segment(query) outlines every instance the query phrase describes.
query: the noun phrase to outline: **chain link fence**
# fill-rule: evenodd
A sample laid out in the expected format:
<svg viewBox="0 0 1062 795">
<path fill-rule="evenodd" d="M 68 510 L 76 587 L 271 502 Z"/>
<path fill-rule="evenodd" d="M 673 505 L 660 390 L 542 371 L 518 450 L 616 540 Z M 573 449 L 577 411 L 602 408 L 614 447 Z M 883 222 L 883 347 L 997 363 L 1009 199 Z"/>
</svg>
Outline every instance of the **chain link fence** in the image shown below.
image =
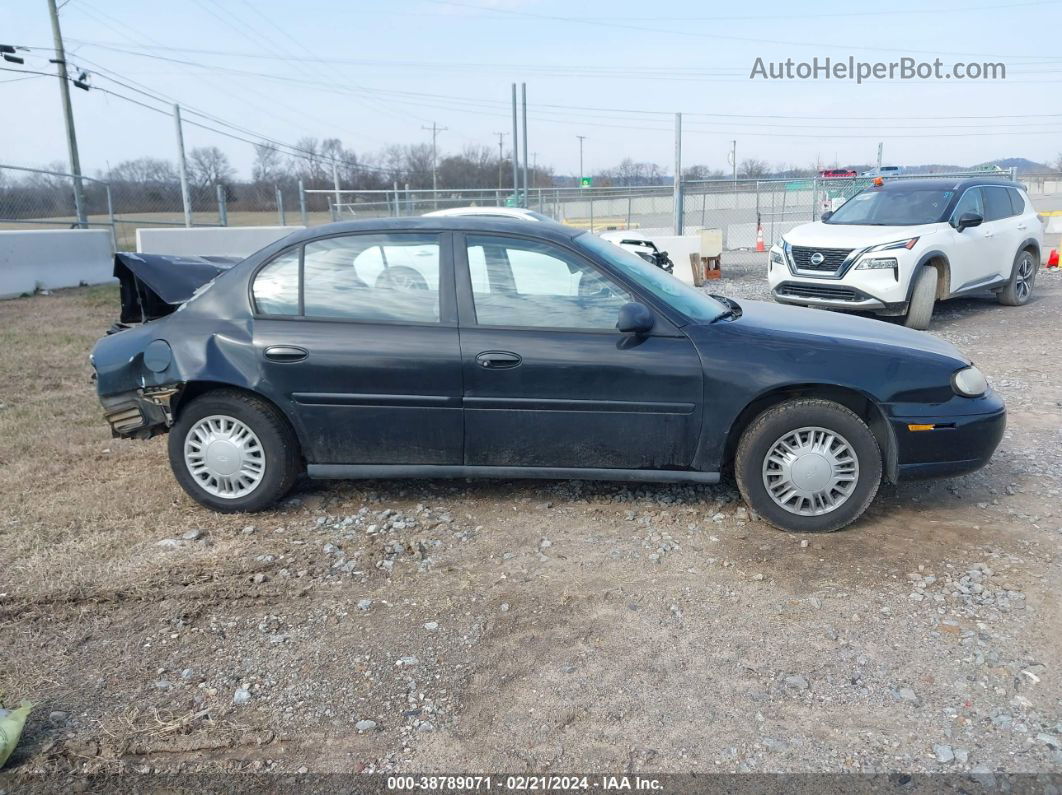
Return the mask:
<svg viewBox="0 0 1062 795">
<path fill-rule="evenodd" d="M 673 186 L 587 187 L 537 187 L 519 195 L 508 189 L 413 189 L 396 183 L 390 190 L 305 189 L 302 182 L 288 181 L 281 185 L 251 184 L 190 186 L 191 222 L 193 226 L 318 225 L 334 221 L 420 215 L 433 210 L 470 206 L 487 207 L 523 206 L 568 225 L 594 232 L 636 228 L 648 234 L 667 235 L 675 234 L 675 198 Z M 800 179 L 684 181 L 681 186 L 681 227 L 684 234 L 694 234 L 703 228 L 720 228 L 726 251 L 754 250 L 760 230 L 767 247 L 795 226 L 817 219 L 825 210 L 833 210 L 872 182 L 872 177 L 836 178 L 817 177 Z M 82 176 L 85 207 L 85 226 L 111 228 L 117 250 L 135 249 L 135 228 L 186 225 L 180 183 L 173 180 L 104 180 Z M 75 228 L 80 226 L 74 200 L 74 178 L 68 173 L 0 165 L 0 228 Z M 1062 180 L 1058 174 L 1028 178 L 1030 191 L 1062 191 Z M 892 176 L 889 181 L 936 177 L 959 178 L 987 175 L 983 170 L 937 174 Z M 1014 171 L 997 173 L 1014 180 Z"/>
</svg>

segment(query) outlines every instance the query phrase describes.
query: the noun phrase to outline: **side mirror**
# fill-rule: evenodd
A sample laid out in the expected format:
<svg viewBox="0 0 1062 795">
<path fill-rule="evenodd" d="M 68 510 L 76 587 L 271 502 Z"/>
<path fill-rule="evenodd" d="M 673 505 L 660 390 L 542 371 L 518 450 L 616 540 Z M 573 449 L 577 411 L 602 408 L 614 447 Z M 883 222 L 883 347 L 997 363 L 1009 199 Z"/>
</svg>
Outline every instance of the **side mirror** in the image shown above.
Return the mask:
<svg viewBox="0 0 1062 795">
<path fill-rule="evenodd" d="M 832 209 L 827 211 L 823 212 L 821 216 L 820 215 L 820 220 L 824 222 L 829 220 L 833 213 Z"/>
<path fill-rule="evenodd" d="M 621 333 L 646 334 L 653 328 L 655 321 L 653 314 L 645 305 L 638 303 L 626 303 L 620 309 L 616 327 Z"/>
<path fill-rule="evenodd" d="M 625 304 L 619 308 L 619 317 L 615 327 L 625 334 L 647 334 L 653 330 L 653 325 L 656 321 L 646 304 Z"/>
<path fill-rule="evenodd" d="M 983 216 L 971 212 L 962 214 L 957 220 L 956 227 L 957 231 L 961 233 L 967 228 L 977 227 L 983 223 Z"/>
<path fill-rule="evenodd" d="M 659 251 L 657 252 L 660 258 L 664 258 L 668 257 L 668 251 Z"/>
</svg>

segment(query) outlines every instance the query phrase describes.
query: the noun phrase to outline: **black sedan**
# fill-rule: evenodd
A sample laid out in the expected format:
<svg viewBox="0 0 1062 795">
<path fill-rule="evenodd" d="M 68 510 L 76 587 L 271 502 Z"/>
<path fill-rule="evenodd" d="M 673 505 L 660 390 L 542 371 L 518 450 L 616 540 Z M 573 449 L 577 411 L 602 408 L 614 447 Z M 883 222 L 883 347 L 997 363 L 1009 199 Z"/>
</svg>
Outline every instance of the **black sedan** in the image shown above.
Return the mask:
<svg viewBox="0 0 1062 795">
<path fill-rule="evenodd" d="M 126 319 L 144 320 L 100 339 L 92 354 L 100 400 L 115 435 L 144 438 L 168 431 L 171 468 L 182 487 L 200 504 L 222 512 L 261 510 L 285 495 L 302 472 L 313 478 L 504 477 L 714 483 L 731 470 L 748 505 L 774 525 L 791 531 L 831 531 L 862 515 L 882 481 L 966 473 L 987 463 L 1006 425 L 1004 404 L 965 355 L 938 338 L 875 320 L 705 295 L 600 237 L 559 225 L 474 217 L 435 217 L 342 223 L 296 232 L 208 280 L 186 301 L 145 300 L 151 292 L 135 275 L 122 285 Z"/>
</svg>

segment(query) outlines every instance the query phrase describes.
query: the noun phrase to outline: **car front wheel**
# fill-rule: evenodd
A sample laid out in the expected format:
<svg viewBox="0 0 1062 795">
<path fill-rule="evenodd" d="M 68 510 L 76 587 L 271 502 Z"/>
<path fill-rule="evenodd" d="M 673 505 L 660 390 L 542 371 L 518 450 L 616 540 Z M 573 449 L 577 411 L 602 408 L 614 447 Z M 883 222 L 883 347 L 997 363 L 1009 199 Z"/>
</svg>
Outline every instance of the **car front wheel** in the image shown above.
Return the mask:
<svg viewBox="0 0 1062 795">
<path fill-rule="evenodd" d="M 882 458 L 876 439 L 866 424 L 851 410 L 834 402 L 820 399 L 795 399 L 767 409 L 750 424 L 740 439 L 735 461 L 735 475 L 740 492 L 751 508 L 778 529 L 799 532 L 831 532 L 841 529 L 861 516 L 874 498 L 882 478 Z"/>
<path fill-rule="evenodd" d="M 928 330 L 933 313 L 936 299 L 937 285 L 937 270 L 929 266 L 922 266 L 914 275 L 914 282 L 910 302 L 904 323 L 907 327 L 918 330 Z"/>
<path fill-rule="evenodd" d="M 299 457 L 297 440 L 286 420 L 276 408 L 258 397 L 234 390 L 220 390 L 201 395 L 183 407 L 169 435 L 168 448 L 171 467 L 178 482 L 190 496 L 205 507 L 224 513 L 262 510 L 282 498 L 291 488 L 299 471 Z"/>
</svg>

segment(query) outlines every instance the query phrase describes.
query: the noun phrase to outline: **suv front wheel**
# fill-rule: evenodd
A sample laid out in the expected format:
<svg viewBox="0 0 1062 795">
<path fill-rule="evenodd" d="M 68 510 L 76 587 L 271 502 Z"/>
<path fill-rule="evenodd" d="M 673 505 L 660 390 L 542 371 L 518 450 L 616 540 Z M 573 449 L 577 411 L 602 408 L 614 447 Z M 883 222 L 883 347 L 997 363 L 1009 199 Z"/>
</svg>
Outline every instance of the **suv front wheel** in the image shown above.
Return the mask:
<svg viewBox="0 0 1062 795">
<path fill-rule="evenodd" d="M 924 330 L 928 329 L 933 313 L 936 299 L 937 287 L 937 272 L 935 268 L 928 266 L 922 266 L 913 276 L 914 281 L 908 310 L 903 324 L 911 329 Z"/>
<path fill-rule="evenodd" d="M 882 476 L 882 457 L 876 438 L 859 416 L 839 403 L 820 399 L 793 399 L 766 410 L 749 425 L 740 439 L 734 465 L 737 485 L 747 504 L 769 523 L 782 530 L 801 532 L 830 532 L 843 528 L 861 516 L 876 495 Z"/>
</svg>

